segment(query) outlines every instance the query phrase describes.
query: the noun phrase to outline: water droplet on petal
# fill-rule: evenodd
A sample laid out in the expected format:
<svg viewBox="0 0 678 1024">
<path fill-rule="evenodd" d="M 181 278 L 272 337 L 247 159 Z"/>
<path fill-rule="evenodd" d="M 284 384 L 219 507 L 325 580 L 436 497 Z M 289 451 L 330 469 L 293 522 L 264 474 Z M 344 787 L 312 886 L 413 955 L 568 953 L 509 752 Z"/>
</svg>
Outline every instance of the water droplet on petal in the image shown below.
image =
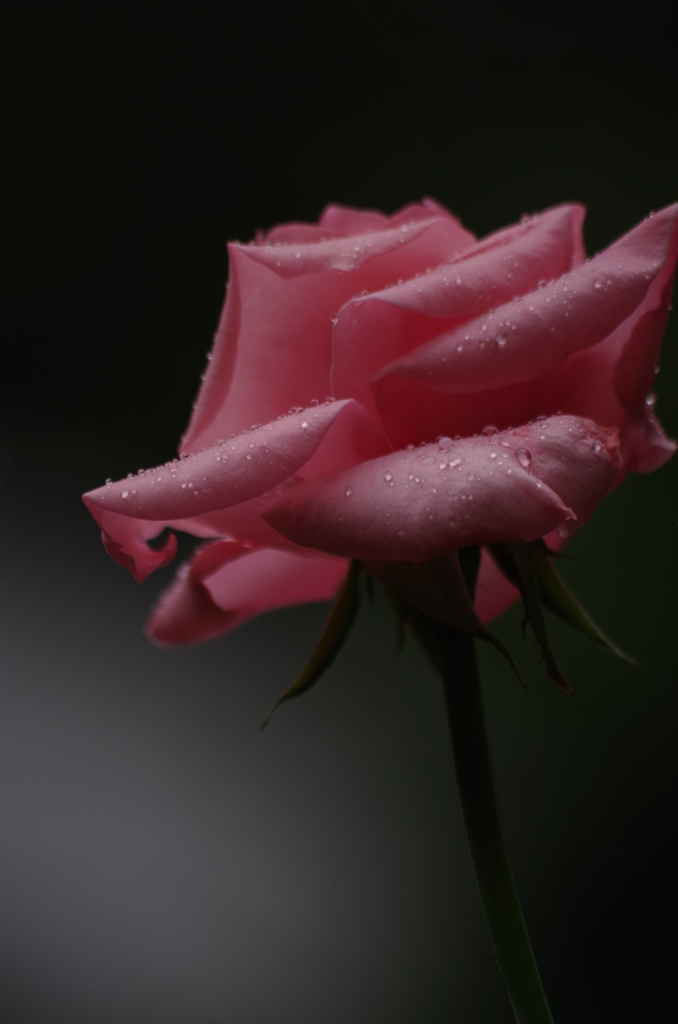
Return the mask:
<svg viewBox="0 0 678 1024">
<path fill-rule="evenodd" d="M 385 477 L 384 477 L 387 482 L 391 482 L 393 479 L 393 475 L 392 473 L 387 471 L 385 474 Z"/>
<path fill-rule="evenodd" d="M 525 469 L 529 467 L 532 458 L 531 454 L 528 449 L 522 448 L 518 448 L 515 452 L 515 456 L 517 461 Z"/>
<path fill-rule="evenodd" d="M 304 429 L 308 427 L 308 422 L 306 421 L 302 421 L 300 425 L 302 429 Z"/>
<path fill-rule="evenodd" d="M 481 433 L 485 436 L 491 436 L 496 434 L 499 432 L 497 427 L 492 425 L 487 425 L 482 429 Z"/>
<path fill-rule="evenodd" d="M 129 495 L 129 491 L 126 489 L 124 489 L 121 494 L 122 499 L 126 499 L 128 496 Z"/>
<path fill-rule="evenodd" d="M 353 492 L 351 487 L 347 487 L 345 491 L 345 495 L 347 498 L 351 496 Z"/>
<path fill-rule="evenodd" d="M 454 443 L 451 438 L 443 436 L 439 438 L 437 443 L 439 449 L 443 451 L 447 451 L 451 449 Z"/>
<path fill-rule="evenodd" d="M 594 285 L 593 285 L 595 290 L 600 290 L 603 286 L 602 282 L 599 278 L 594 280 Z"/>
<path fill-rule="evenodd" d="M 645 401 L 646 406 L 653 409 L 657 401 L 657 397 L 655 393 L 651 392 L 646 396 Z"/>
</svg>

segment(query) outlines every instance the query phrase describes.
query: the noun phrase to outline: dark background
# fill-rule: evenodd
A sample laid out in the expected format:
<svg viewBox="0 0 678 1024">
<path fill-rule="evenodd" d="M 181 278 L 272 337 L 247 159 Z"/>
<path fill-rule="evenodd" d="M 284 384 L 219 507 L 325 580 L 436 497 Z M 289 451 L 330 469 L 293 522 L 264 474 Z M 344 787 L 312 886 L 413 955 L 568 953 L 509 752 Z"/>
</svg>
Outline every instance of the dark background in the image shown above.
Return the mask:
<svg viewBox="0 0 678 1024">
<path fill-rule="evenodd" d="M 413 645 L 397 658 L 387 608 L 368 605 L 337 664 L 309 698 L 283 709 L 262 738 L 257 726 L 272 699 L 295 675 L 316 638 L 327 609 L 319 606 L 275 613 L 205 647 L 170 652 L 154 649 L 141 635 L 142 620 L 172 568 L 138 586 L 106 557 L 78 495 L 110 477 L 171 457 L 194 398 L 223 297 L 227 266 L 224 242 L 287 219 L 315 219 L 328 200 L 391 211 L 428 193 L 449 206 L 479 235 L 553 203 L 575 198 L 587 203 L 586 240 L 591 254 L 678 195 L 674 23 L 648 3 L 626 16 L 589 5 L 501 8 L 354 3 L 266 5 L 231 6 L 9 6 L 2 27 L 2 370 L 0 374 L 0 919 L 0 1017 L 9 1024 L 168 1024 L 511 1021 L 479 907 L 459 813 L 440 693 Z M 578 696 L 568 700 L 547 681 L 515 608 L 496 627 L 521 662 L 529 687 L 523 692 L 492 652 L 482 654 L 496 768 L 518 883 L 557 1023 L 668 1019 L 675 1010 L 678 901 L 676 591 L 678 560 L 678 472 L 673 462 L 652 477 L 628 479 L 571 545 L 563 572 L 607 630 L 643 660 L 642 672 L 616 662 L 554 625 L 552 636 Z M 671 320 L 658 383 L 658 411 L 670 435 L 678 436 L 678 330 Z"/>
</svg>

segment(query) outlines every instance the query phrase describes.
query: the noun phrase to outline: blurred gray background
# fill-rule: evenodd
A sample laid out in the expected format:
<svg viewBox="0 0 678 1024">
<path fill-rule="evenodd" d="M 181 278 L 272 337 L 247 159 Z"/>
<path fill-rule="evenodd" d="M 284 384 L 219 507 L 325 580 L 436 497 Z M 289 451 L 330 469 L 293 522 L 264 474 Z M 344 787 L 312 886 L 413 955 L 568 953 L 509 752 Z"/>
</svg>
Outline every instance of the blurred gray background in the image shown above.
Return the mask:
<svg viewBox="0 0 678 1024">
<path fill-rule="evenodd" d="M 282 708 L 262 737 L 257 728 L 272 700 L 294 677 L 320 633 L 326 605 L 272 613 L 209 645 L 169 653 L 150 646 L 140 629 L 157 592 L 173 577 L 170 567 L 139 586 L 106 556 L 79 494 L 111 477 L 172 457 L 199 383 L 223 297 L 227 266 L 224 242 L 286 219 L 315 219 L 328 200 L 391 210 L 426 193 L 449 205 L 479 235 L 552 203 L 575 198 L 587 203 L 586 244 L 593 254 L 652 210 L 678 199 L 674 26 L 651 5 L 612 21 L 581 5 L 544 12 L 345 3 L 331 8 L 302 3 L 234 11 L 184 6 L 8 8 L 2 35 L 2 370 L 0 380 L 0 1019 L 11 1024 L 216 1024 L 505 1022 L 512 1019 L 483 921 L 464 838 L 439 686 L 411 642 L 398 657 L 388 608 L 367 602 L 340 659 L 309 697 Z M 544 979 L 558 1024 L 667 1019 L 675 1007 L 678 893 L 678 673 L 675 655 L 678 553 L 678 463 L 650 477 L 628 479 L 571 545 L 561 571 L 606 630 L 642 660 L 642 671 L 623 665 L 553 623 L 553 641 L 578 695 L 570 700 L 549 683 L 516 608 L 496 625 L 528 680 L 523 691 L 492 650 L 481 654 L 496 769 L 513 861 Z M 669 433 L 678 437 L 678 329 L 671 319 L 657 388 L 659 414 Z"/>
</svg>

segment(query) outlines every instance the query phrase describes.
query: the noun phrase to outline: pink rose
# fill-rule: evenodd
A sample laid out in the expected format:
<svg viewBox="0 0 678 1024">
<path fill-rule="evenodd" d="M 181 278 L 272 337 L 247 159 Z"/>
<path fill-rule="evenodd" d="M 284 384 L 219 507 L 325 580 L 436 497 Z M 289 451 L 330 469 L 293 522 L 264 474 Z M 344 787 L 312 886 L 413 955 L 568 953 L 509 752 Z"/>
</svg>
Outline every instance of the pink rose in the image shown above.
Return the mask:
<svg viewBox="0 0 678 1024">
<path fill-rule="evenodd" d="M 421 562 L 462 546 L 563 535 L 584 523 L 603 496 L 631 470 L 647 473 L 663 464 L 675 451 L 653 414 L 652 386 L 667 316 L 677 255 L 678 204 L 649 218 L 592 260 L 585 261 L 581 230 L 585 210 L 579 205 L 558 206 L 478 241 L 452 214 L 429 199 L 391 216 L 329 206 L 316 224 L 282 224 L 251 245 L 230 244 L 230 285 L 206 374 L 180 453 L 182 458 L 86 494 L 84 500 L 101 529 L 106 550 L 140 580 L 175 557 L 175 536 L 159 551 L 146 544 L 168 525 L 206 540 L 159 602 L 148 625 L 150 637 L 167 644 L 212 638 L 267 608 L 331 598 L 346 575 L 349 558 Z M 518 594 L 484 555 L 475 604 L 483 622 L 502 611 Z"/>
</svg>

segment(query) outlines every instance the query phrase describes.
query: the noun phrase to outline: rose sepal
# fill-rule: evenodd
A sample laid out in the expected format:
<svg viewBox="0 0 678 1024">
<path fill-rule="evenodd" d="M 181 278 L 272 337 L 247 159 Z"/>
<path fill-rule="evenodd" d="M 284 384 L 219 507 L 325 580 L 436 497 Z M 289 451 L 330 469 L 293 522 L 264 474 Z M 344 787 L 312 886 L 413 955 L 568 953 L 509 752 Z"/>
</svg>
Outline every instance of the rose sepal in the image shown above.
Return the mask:
<svg viewBox="0 0 678 1024">
<path fill-rule="evenodd" d="M 491 545 L 489 549 L 497 565 L 507 578 L 520 589 L 528 620 L 534 631 L 543 654 L 550 675 L 559 685 L 563 686 L 552 672 L 552 666 L 559 673 L 554 661 L 547 660 L 546 649 L 551 651 L 542 612 L 543 633 L 537 631 L 542 628 L 539 621 L 541 609 L 545 609 L 559 618 L 566 624 L 617 657 L 639 668 L 639 662 L 608 637 L 565 584 L 557 573 L 551 561 L 559 555 L 549 550 L 542 540 L 529 544 L 517 543 Z"/>
<path fill-rule="evenodd" d="M 427 619 L 431 619 L 490 643 L 506 658 L 520 680 L 520 674 L 510 654 L 496 636 L 486 629 L 476 613 L 469 592 L 471 579 L 474 587 L 480 559 L 480 546 L 451 551 L 444 555 L 424 562 L 364 560 L 362 564 L 366 571 L 380 582 L 418 638 L 437 667 L 438 663 L 429 635 Z"/>
<path fill-rule="evenodd" d="M 348 573 L 336 599 L 317 645 L 301 673 L 287 690 L 277 698 L 261 725 L 260 731 L 263 731 L 274 713 L 281 704 L 306 692 L 318 681 L 331 664 L 343 645 L 357 616 L 360 596 L 359 579 L 361 570 L 360 563 L 354 559 L 350 564 Z"/>
</svg>

